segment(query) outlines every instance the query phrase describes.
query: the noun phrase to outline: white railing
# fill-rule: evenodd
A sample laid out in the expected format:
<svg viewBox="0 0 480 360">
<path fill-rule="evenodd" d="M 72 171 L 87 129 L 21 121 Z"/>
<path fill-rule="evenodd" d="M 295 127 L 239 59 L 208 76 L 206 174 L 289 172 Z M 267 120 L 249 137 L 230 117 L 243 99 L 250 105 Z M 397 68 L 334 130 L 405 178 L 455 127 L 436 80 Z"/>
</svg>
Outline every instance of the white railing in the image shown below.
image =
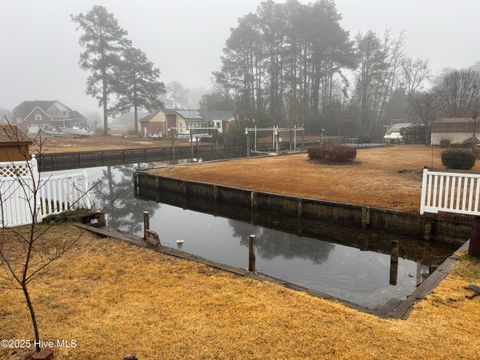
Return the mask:
<svg viewBox="0 0 480 360">
<path fill-rule="evenodd" d="M 480 193 L 480 174 L 431 171 L 424 168 L 423 175 L 420 214 L 427 212 L 431 213 L 446 212 L 459 214 L 476 215 L 480 215 L 479 207 Z"/>
<path fill-rule="evenodd" d="M 45 216 L 79 208 L 91 208 L 91 203 L 88 193 L 88 180 L 86 170 L 73 174 L 46 176 L 39 176 L 37 162 L 33 154 L 30 162 L 21 161 L 0 163 L 0 225 L 4 225 L 9 227 L 23 225 L 31 223 L 34 203 L 33 190 L 33 182 L 36 181 L 37 193 L 37 221 L 41 221 Z"/>
<path fill-rule="evenodd" d="M 69 210 L 74 210 L 80 208 L 91 208 L 91 204 L 88 192 L 88 180 L 86 171 L 84 169 L 82 172 L 73 174 L 57 175 L 41 177 L 39 189 L 39 199 L 40 213 L 42 218 L 52 214 L 57 214 Z"/>
</svg>

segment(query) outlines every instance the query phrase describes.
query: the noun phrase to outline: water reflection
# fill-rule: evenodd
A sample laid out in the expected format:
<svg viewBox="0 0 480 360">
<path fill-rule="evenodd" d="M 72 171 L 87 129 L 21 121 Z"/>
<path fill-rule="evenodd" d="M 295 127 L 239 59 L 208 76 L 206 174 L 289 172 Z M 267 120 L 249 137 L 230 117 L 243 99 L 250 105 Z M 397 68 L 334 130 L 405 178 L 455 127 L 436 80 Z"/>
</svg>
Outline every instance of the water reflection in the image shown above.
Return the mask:
<svg viewBox="0 0 480 360">
<path fill-rule="evenodd" d="M 424 242 L 383 233 L 361 233 L 358 229 L 310 220 L 284 219 L 271 214 L 258 214 L 252 217 L 249 210 L 192 198 L 184 199 L 175 195 L 152 192 L 146 200 L 134 197 L 133 172 L 143 164 L 91 168 L 87 170 L 90 182 L 100 180 L 100 185 L 93 195 L 94 202 L 101 206 L 109 204 L 106 209 L 110 226 L 139 235 L 143 234 L 143 212 L 147 210 L 151 214 L 150 225 L 160 236 L 162 244 L 176 248 L 178 240 L 183 240 L 182 250 L 220 263 L 246 268 L 248 263 L 248 235 L 257 234 L 257 268 L 260 272 L 373 309 L 377 309 L 405 298 L 412 292 L 428 273 L 428 266 L 438 264 L 454 250 L 452 246 Z M 392 281 L 390 250 L 392 238 L 400 241 L 398 264 Z"/>
<path fill-rule="evenodd" d="M 101 176 L 96 179 L 100 182 L 94 191 L 95 204 L 98 208 L 106 206 L 105 210 L 108 216 L 108 225 L 114 228 L 120 229 L 132 233 L 140 233 L 143 229 L 143 212 L 148 211 L 151 215 L 161 206 L 154 202 L 144 201 L 133 197 L 134 189 L 132 179 L 133 174 L 138 165 L 130 164 L 132 165 L 112 166 L 107 166 L 101 170 Z"/>
<path fill-rule="evenodd" d="M 256 248 L 258 254 L 265 259 L 273 259 L 274 257 L 281 256 L 285 259 L 289 259 L 298 258 L 312 261 L 313 264 L 320 264 L 327 260 L 331 250 L 336 246 L 332 243 L 321 241 L 321 240 L 313 242 L 308 238 L 299 237 L 283 232 L 261 227 L 255 227 L 255 234 L 257 235 Z M 240 245 L 248 248 L 248 237 L 251 233 L 252 225 L 232 220 L 227 220 L 233 231 L 232 236 L 236 238 L 240 238 Z"/>
</svg>

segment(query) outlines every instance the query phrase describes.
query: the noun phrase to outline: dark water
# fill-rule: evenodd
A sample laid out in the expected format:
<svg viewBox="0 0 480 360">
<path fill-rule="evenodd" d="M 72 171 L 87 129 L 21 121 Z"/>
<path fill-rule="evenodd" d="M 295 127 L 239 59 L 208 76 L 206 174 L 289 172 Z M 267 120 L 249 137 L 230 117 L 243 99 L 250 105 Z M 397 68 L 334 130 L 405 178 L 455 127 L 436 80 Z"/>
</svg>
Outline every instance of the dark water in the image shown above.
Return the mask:
<svg viewBox="0 0 480 360">
<path fill-rule="evenodd" d="M 372 309 L 379 309 L 386 305 L 405 299 L 429 274 L 430 266 L 439 264 L 456 249 L 446 245 L 429 243 L 391 235 L 367 232 L 310 221 L 294 225 L 291 219 L 281 219 L 272 215 L 261 215 L 249 220 L 241 215 L 241 210 L 230 209 L 220 212 L 218 216 L 153 201 L 134 198 L 132 175 L 135 169 L 142 165 L 122 165 L 122 166 L 87 168 L 90 183 L 100 182 L 91 197 L 99 209 L 109 204 L 106 209 L 109 226 L 140 235 L 143 233 L 143 212 L 148 211 L 151 217 L 150 225 L 159 235 L 163 245 L 177 248 L 176 240 L 185 240 L 181 250 L 221 263 L 237 267 L 246 268 L 248 264 L 248 235 L 257 234 L 257 268 L 260 272 Z M 392 278 L 390 249 L 392 239 L 400 240 L 400 254 L 396 276 Z"/>
</svg>

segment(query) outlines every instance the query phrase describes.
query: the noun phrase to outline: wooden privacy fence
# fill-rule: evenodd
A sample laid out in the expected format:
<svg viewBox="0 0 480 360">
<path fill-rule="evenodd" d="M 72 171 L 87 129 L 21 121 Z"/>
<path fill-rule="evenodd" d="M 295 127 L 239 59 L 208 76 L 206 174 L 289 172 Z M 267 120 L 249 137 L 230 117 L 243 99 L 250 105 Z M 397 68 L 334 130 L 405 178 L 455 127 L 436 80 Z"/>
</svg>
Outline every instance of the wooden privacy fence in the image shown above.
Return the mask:
<svg viewBox="0 0 480 360">
<path fill-rule="evenodd" d="M 479 209 L 480 183 L 480 174 L 447 172 L 431 171 L 424 168 L 423 175 L 420 213 L 424 214 L 425 212 L 432 213 L 444 212 L 469 215 L 480 215 Z"/>
<path fill-rule="evenodd" d="M 34 185 L 38 189 L 36 203 L 37 221 L 41 221 L 45 216 L 79 208 L 91 208 L 91 203 L 88 193 L 88 180 L 86 171 L 61 175 L 39 176 L 37 161 L 33 154 L 30 162 L 22 161 L 0 163 L 0 225 L 11 227 L 32 223 L 32 211 L 34 204 Z"/>
</svg>

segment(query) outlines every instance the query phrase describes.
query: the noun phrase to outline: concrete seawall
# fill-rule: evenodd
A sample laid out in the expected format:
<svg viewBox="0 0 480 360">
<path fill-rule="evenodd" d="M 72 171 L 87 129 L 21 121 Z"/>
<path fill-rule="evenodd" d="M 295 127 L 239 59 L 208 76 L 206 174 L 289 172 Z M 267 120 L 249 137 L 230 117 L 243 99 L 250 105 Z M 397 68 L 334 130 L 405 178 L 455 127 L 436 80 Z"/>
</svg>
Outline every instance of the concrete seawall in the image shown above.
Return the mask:
<svg viewBox="0 0 480 360">
<path fill-rule="evenodd" d="M 275 214 L 286 217 L 335 223 L 365 230 L 369 229 L 418 238 L 428 241 L 436 241 L 444 243 L 460 245 L 468 239 L 471 229 L 471 219 L 463 216 L 447 216 L 443 215 L 421 216 L 417 213 L 413 213 L 341 203 L 263 192 L 256 192 L 252 190 L 178 179 L 154 175 L 146 172 L 136 172 L 135 177 L 135 190 L 137 196 L 154 200 L 158 192 L 180 195 L 185 199 L 202 199 L 215 204 L 230 204 L 249 211 L 252 215 L 264 213 Z"/>
</svg>

